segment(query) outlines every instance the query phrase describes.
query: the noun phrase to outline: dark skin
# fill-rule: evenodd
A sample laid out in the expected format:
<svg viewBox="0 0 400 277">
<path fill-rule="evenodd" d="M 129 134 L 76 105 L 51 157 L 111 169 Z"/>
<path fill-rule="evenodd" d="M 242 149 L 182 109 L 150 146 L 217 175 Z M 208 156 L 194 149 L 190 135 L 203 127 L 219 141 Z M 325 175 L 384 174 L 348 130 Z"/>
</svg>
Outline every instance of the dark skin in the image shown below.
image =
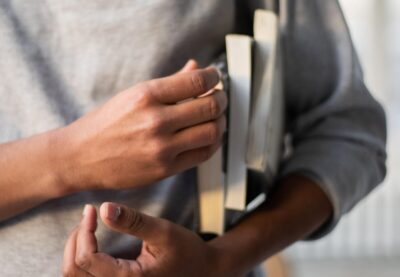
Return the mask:
<svg viewBox="0 0 400 277">
<path fill-rule="evenodd" d="M 332 207 L 326 195 L 317 185 L 307 178 L 300 175 L 293 175 L 283 179 L 267 203 L 243 220 L 234 228 L 222 236 L 208 242 L 203 242 L 197 235 L 186 229 L 165 220 L 151 217 L 115 203 L 104 203 L 100 209 L 100 216 L 103 222 L 110 228 L 116 231 L 136 236 L 144 241 L 141 254 L 136 260 L 128 260 L 116 259 L 104 253 L 98 252 L 95 234 L 97 214 L 93 206 L 87 206 L 80 224 L 72 233 L 66 245 L 64 259 L 64 276 L 141 276 L 200 276 L 226 276 L 235 277 L 243 276 L 256 265 L 298 240 L 306 237 L 316 230 L 329 219 L 332 213 Z M 116 209 L 120 212 L 115 215 Z"/>
<path fill-rule="evenodd" d="M 318 185 L 304 176 L 299 174 L 289 176 L 281 180 L 267 202 L 224 235 L 208 242 L 204 242 L 194 233 L 168 221 L 147 216 L 123 206 L 113 203 L 104 203 L 100 210 L 100 216 L 103 222 L 113 230 L 135 236 L 144 241 L 141 254 L 136 260 L 128 260 L 116 259 L 106 254 L 98 252 L 95 234 L 97 213 L 92 206 L 88 206 L 80 224 L 70 235 L 65 248 L 63 271 L 65 276 L 130 276 L 135 277 L 150 276 L 154 277 L 171 276 L 182 276 L 239 277 L 244 275 L 262 261 L 282 250 L 291 244 L 306 237 L 323 225 L 331 217 L 333 209 L 330 201 Z M 110 216 L 112 208 L 117 208 L 122 211 L 116 221 L 114 216 Z"/>
<path fill-rule="evenodd" d="M 48 200 L 65 196 L 72 193 L 95 189 L 122 189 L 149 185 L 159 180 L 193 167 L 206 160 L 219 148 L 225 128 L 225 118 L 224 114 L 227 104 L 226 92 L 213 89 L 219 83 L 219 74 L 215 68 L 197 69 L 196 61 L 189 61 L 181 71 L 173 75 L 140 83 L 117 94 L 104 104 L 96 108 L 69 125 L 30 137 L 11 142 L 0 144 L 0 221 L 7 219 L 34 207 Z M 214 92 L 204 97 L 197 97 L 211 91 Z"/>
<path fill-rule="evenodd" d="M 4 220 L 51 199 L 86 190 L 104 188 L 121 188 L 143 186 L 197 165 L 212 155 L 220 145 L 220 141 L 225 128 L 224 112 L 227 100 L 224 92 L 216 91 L 207 97 L 195 98 L 214 88 L 219 80 L 217 72 L 212 69 L 196 70 L 197 65 L 192 62 L 187 64 L 180 74 L 139 84 L 119 94 L 105 104 L 66 127 L 21 140 L 0 145 L 0 192 L 4 192 L 0 198 L 0 220 Z M 225 235 L 206 243 L 192 232 L 165 220 L 150 217 L 116 204 L 105 203 L 99 212 L 104 223 L 114 230 L 136 236 L 145 242 L 141 254 L 137 260 L 119 260 L 98 251 L 95 235 L 97 214 L 93 207 L 88 206 L 81 223 L 72 233 L 65 248 L 64 276 L 212 276 L 242 276 L 258 263 L 294 242 L 307 236 L 330 218 L 332 211 L 331 203 L 319 186 L 301 175 L 294 175 L 283 179 L 266 205 L 252 214 Z M 120 217 L 110 217 L 111 211 L 119 206 L 121 211 Z"/>
</svg>

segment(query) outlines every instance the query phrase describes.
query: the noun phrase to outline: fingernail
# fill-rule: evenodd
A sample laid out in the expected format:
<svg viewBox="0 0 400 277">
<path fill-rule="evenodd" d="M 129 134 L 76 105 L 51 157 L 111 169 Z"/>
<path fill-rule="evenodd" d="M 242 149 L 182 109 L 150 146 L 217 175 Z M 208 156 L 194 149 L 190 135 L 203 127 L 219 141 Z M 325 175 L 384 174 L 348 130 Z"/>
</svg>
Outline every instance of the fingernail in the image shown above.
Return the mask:
<svg viewBox="0 0 400 277">
<path fill-rule="evenodd" d="M 86 215 L 90 207 L 90 205 L 86 204 L 84 207 L 82 214 L 84 217 Z"/>
<path fill-rule="evenodd" d="M 212 68 L 215 72 L 214 73 L 215 75 L 214 76 L 218 78 L 217 81 L 218 83 L 222 78 L 222 73 L 219 68 L 218 68 L 215 66 L 211 66 L 211 70 Z"/>
<path fill-rule="evenodd" d="M 121 214 L 121 208 L 122 207 L 111 204 L 108 204 L 110 205 L 107 205 L 107 209 L 106 218 L 110 220 L 111 221 L 116 222 L 119 217 Z"/>
</svg>

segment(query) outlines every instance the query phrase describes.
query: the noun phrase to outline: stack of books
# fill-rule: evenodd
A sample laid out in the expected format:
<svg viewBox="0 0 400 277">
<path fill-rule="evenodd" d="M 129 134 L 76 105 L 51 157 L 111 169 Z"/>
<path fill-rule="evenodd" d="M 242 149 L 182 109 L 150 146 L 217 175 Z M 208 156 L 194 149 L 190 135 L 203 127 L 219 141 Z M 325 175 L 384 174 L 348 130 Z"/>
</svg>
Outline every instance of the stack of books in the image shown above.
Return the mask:
<svg viewBox="0 0 400 277">
<path fill-rule="evenodd" d="M 221 235 L 234 221 L 255 208 L 265 201 L 269 190 L 274 182 L 274 178 L 277 172 L 281 157 L 284 126 L 284 98 L 282 86 L 282 55 L 280 47 L 280 27 L 278 18 L 275 13 L 264 10 L 256 10 L 254 18 L 254 38 L 246 35 L 231 34 L 226 36 L 226 54 L 229 90 L 228 129 L 226 147 L 217 151 L 212 158 L 199 166 L 197 173 L 198 178 L 200 231 L 203 234 Z M 230 219 L 227 223 L 227 213 Z"/>
</svg>

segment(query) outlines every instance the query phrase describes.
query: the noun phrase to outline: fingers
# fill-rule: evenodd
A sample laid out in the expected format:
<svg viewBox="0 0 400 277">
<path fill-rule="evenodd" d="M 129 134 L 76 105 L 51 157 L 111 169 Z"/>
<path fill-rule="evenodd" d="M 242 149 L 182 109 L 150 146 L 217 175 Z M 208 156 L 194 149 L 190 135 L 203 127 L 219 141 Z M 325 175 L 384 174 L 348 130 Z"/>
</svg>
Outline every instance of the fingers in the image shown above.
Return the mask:
<svg viewBox="0 0 400 277">
<path fill-rule="evenodd" d="M 168 104 L 173 104 L 181 101 L 199 96 L 214 88 L 218 83 L 220 79 L 218 71 L 214 68 L 208 68 L 204 69 L 201 69 L 189 71 L 163 78 L 152 80 L 142 83 L 149 91 L 154 98 L 161 103 Z"/>
<path fill-rule="evenodd" d="M 175 148 L 180 153 L 187 151 L 212 145 L 220 142 L 226 129 L 226 119 L 224 115 L 216 120 L 194 126 L 195 127 L 188 128 L 178 132 L 174 135 L 172 143 L 176 145 Z"/>
<path fill-rule="evenodd" d="M 214 144 L 209 146 L 204 147 L 188 151 L 182 153 L 177 156 L 175 164 L 174 172 L 180 172 L 186 170 L 195 166 L 207 160 L 212 157 L 212 156 L 220 147 L 222 143 L 223 142 L 219 141 Z"/>
<path fill-rule="evenodd" d="M 116 276 L 119 274 L 125 274 L 133 277 L 137 276 L 137 272 L 134 272 L 135 267 L 130 265 L 134 263 L 127 260 L 116 259 L 104 253 L 97 253 L 97 241 L 94 232 L 96 231 L 97 223 L 96 224 L 97 216 L 96 211 L 94 207 L 90 205 L 86 205 L 83 213 L 83 217 L 79 226 L 76 230 L 74 234 L 76 245 L 74 248 L 71 244 L 68 248 L 68 256 L 69 258 L 67 266 L 68 266 L 80 274 L 71 276 L 92 276 L 101 277 Z M 75 249 L 75 254 L 72 253 Z"/>
<path fill-rule="evenodd" d="M 64 252 L 63 267 L 63 276 L 66 277 L 75 277 L 94 276 L 79 268 L 75 263 L 76 247 L 77 236 L 78 234 L 79 229 L 78 227 L 73 230 L 73 231 L 69 237 L 65 246 Z"/>
<path fill-rule="evenodd" d="M 97 214 L 95 208 L 91 205 L 85 205 L 82 221 L 81 221 L 77 237 L 77 241 L 76 258 L 78 261 L 82 255 L 83 256 L 97 252 L 97 241 L 94 233 L 97 227 Z"/>
<path fill-rule="evenodd" d="M 168 224 L 168 222 L 162 219 L 154 218 L 122 205 L 107 202 L 102 204 L 100 208 L 100 216 L 104 223 L 116 231 L 132 235 L 151 243 L 158 243 L 163 241 L 162 236 Z"/>
<path fill-rule="evenodd" d="M 226 109 L 228 104 L 226 93 L 218 90 L 211 94 L 207 96 L 198 98 L 193 100 L 184 102 L 179 104 L 167 107 L 167 112 L 173 116 L 173 120 L 171 120 L 174 129 L 177 130 L 192 126 L 218 118 Z"/>
</svg>

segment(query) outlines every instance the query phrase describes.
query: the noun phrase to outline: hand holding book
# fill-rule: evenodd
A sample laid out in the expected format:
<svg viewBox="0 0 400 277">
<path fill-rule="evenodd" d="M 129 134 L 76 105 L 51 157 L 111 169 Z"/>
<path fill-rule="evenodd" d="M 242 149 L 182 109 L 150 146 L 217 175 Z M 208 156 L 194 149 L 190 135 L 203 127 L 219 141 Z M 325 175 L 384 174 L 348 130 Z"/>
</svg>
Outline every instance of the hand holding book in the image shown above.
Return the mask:
<svg viewBox="0 0 400 277">
<path fill-rule="evenodd" d="M 269 189 L 273 184 L 278 168 L 282 148 L 283 130 L 283 108 L 282 71 L 280 45 L 279 24 L 277 15 L 271 12 L 257 9 L 254 21 L 254 38 L 244 35 L 230 35 L 226 36 L 227 60 L 229 79 L 229 107 L 227 153 L 223 156 L 220 150 L 208 161 L 199 166 L 198 177 L 198 183 L 200 198 L 200 232 L 222 234 L 226 226 L 234 223 L 236 219 L 263 202 Z M 221 163 L 226 163 L 226 171 L 222 170 Z M 227 208 L 229 212 L 229 217 L 225 218 Z"/>
</svg>

